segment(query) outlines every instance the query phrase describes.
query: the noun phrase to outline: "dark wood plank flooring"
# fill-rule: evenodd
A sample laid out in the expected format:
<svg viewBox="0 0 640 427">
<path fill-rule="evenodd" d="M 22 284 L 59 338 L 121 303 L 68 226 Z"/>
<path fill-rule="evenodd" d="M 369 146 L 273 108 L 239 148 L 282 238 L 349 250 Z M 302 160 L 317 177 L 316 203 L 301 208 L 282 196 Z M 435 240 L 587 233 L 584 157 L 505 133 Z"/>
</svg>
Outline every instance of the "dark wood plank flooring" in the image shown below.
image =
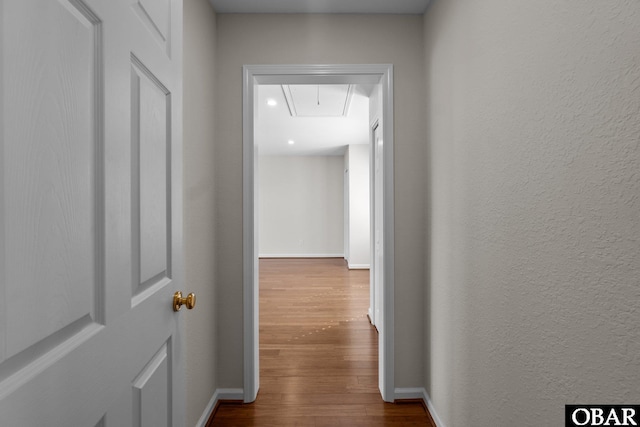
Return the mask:
<svg viewBox="0 0 640 427">
<path fill-rule="evenodd" d="M 378 391 L 377 333 L 366 317 L 369 301 L 369 270 L 348 270 L 343 259 L 261 259 L 260 264 L 260 390 L 257 400 L 253 404 L 221 403 L 207 427 L 220 426 L 435 426 L 421 403 L 384 403 Z"/>
</svg>

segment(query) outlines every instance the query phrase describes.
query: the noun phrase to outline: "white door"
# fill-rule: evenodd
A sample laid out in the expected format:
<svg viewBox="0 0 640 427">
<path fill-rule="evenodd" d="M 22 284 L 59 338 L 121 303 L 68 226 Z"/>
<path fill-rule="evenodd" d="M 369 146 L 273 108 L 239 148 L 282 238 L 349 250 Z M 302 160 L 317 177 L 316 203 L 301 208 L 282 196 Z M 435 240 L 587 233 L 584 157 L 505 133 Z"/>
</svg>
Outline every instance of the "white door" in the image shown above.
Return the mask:
<svg viewBox="0 0 640 427">
<path fill-rule="evenodd" d="M 350 198 L 350 182 L 349 184 L 350 177 L 348 160 L 349 158 L 349 151 L 347 150 L 345 157 L 345 163 L 344 167 L 345 171 L 343 177 L 343 203 L 344 209 L 343 226 L 344 252 L 345 256 L 344 257 L 348 266 L 350 262 L 350 206 L 349 202 Z"/>
<path fill-rule="evenodd" d="M 181 211 L 181 56 L 182 0 L 0 0 L 0 93 L 2 101 L 0 117 L 0 425 L 8 427 L 181 426 L 184 422 L 184 396 L 182 379 L 183 345 L 179 332 L 184 314 L 172 312 L 172 294 L 182 286 Z"/>
<path fill-rule="evenodd" d="M 373 168 L 372 175 L 372 185 L 373 189 L 372 193 L 373 219 L 372 223 L 373 233 L 372 275 L 370 289 L 371 306 L 373 311 L 372 322 L 378 329 L 382 322 L 382 313 L 381 309 L 382 297 L 382 287 L 384 275 L 383 267 L 384 253 L 383 227 L 384 221 L 383 200 L 383 145 L 381 125 L 376 123 L 372 130 L 372 149 L 373 153 L 372 158 Z"/>
</svg>

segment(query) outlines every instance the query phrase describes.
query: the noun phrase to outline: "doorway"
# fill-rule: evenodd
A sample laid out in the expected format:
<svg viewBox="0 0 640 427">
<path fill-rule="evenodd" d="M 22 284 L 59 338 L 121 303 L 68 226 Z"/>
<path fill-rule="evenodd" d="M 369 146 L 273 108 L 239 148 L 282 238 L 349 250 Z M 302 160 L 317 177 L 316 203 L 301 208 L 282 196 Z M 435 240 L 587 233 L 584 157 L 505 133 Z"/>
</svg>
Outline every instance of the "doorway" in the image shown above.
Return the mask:
<svg viewBox="0 0 640 427">
<path fill-rule="evenodd" d="M 372 189 L 379 192 L 377 198 L 380 202 L 380 210 L 371 209 L 373 222 L 377 216 L 381 228 L 373 227 L 372 241 L 381 241 L 380 262 L 372 261 L 372 279 L 377 267 L 382 273 L 377 285 L 379 298 L 375 306 L 380 308 L 375 320 L 379 333 L 378 353 L 379 357 L 379 389 L 385 401 L 394 401 L 393 290 L 393 107 L 393 65 L 265 65 L 260 66 L 245 66 L 243 70 L 243 251 L 244 389 L 244 402 L 255 401 L 259 387 L 259 359 L 258 326 L 259 300 L 258 296 L 259 280 L 258 254 L 257 175 L 258 162 L 257 147 L 254 137 L 254 121 L 257 109 L 256 100 L 258 84 L 367 84 L 380 85 L 381 108 L 377 144 L 380 144 L 380 164 L 381 172 L 378 176 L 379 186 L 372 182 Z M 372 174 L 372 179 L 376 180 L 376 174 Z"/>
</svg>

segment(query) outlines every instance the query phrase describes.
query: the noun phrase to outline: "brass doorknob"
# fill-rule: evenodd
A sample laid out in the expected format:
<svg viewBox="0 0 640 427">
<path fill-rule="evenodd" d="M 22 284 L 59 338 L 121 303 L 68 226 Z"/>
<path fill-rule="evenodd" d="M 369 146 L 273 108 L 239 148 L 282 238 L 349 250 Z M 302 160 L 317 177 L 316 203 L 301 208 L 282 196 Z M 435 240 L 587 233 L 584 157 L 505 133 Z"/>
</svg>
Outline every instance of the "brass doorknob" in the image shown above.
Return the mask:
<svg viewBox="0 0 640 427">
<path fill-rule="evenodd" d="M 196 301 L 196 295 L 193 293 L 189 293 L 186 298 L 182 298 L 182 292 L 178 291 L 174 293 L 173 302 L 173 310 L 176 312 L 180 310 L 182 305 L 186 305 L 187 309 L 191 310 L 195 307 Z"/>
</svg>

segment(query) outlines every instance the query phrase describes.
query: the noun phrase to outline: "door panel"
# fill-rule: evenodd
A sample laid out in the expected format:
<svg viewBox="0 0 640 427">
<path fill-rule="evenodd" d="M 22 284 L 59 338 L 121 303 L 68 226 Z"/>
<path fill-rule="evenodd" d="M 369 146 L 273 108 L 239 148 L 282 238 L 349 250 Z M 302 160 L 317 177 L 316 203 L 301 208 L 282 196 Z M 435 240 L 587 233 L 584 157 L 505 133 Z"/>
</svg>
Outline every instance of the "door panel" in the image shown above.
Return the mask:
<svg viewBox="0 0 640 427">
<path fill-rule="evenodd" d="M 96 133 L 97 118 L 94 97 L 97 82 L 96 57 L 96 19 L 68 3 L 48 2 L 40 7 L 34 4 L 17 5 L 10 2 L 3 11 L 7 15 L 20 15 L 32 21 L 34 26 L 49 35 L 44 41 L 28 26 L 16 26 L 6 33 L 5 44 L 10 47 L 5 56 L 3 78 L 8 84 L 3 85 L 3 139 L 11 143 L 3 144 L 2 184 L 4 237 L 0 243 L 4 257 L 4 320 L 2 361 L 17 355 L 47 338 L 49 347 L 60 345 L 78 332 L 78 323 L 85 325 L 98 320 L 95 295 L 101 295 L 102 282 L 99 275 L 101 261 L 95 249 L 101 241 L 96 222 L 96 206 L 101 197 L 94 184 L 99 180 L 95 157 L 101 143 Z M 19 49 L 25 43 L 35 45 L 34 49 Z"/>
<path fill-rule="evenodd" d="M 169 221 L 170 217 L 171 198 L 168 191 L 170 182 L 170 130 L 167 119 L 170 110 L 170 95 L 168 91 L 151 72 L 137 58 L 133 57 L 132 74 L 132 145 L 134 190 L 133 201 L 133 211 L 134 267 L 136 271 L 134 277 L 134 295 L 138 295 L 143 291 L 169 278 L 170 252 L 170 240 L 171 230 Z"/>
<path fill-rule="evenodd" d="M 157 353 L 153 356 L 149 362 L 133 382 L 133 421 L 134 426 L 145 427 L 165 427 L 171 425 L 170 421 L 171 395 L 166 391 L 169 390 L 171 378 L 171 365 L 169 360 L 170 352 L 170 343 L 165 343 Z"/>
<path fill-rule="evenodd" d="M 168 42 L 170 35 L 171 23 L 170 4 L 169 0 L 134 0 L 133 4 L 133 8 L 159 46 L 169 54 L 170 52 L 170 45 Z"/>
<path fill-rule="evenodd" d="M 0 99 L 0 415 L 0 426 L 172 426 L 184 423 L 184 391 L 180 377 L 184 345 L 178 334 L 184 314 L 172 312 L 172 293 L 182 289 L 181 196 L 181 0 L 112 0 L 0 0 Z"/>
</svg>

